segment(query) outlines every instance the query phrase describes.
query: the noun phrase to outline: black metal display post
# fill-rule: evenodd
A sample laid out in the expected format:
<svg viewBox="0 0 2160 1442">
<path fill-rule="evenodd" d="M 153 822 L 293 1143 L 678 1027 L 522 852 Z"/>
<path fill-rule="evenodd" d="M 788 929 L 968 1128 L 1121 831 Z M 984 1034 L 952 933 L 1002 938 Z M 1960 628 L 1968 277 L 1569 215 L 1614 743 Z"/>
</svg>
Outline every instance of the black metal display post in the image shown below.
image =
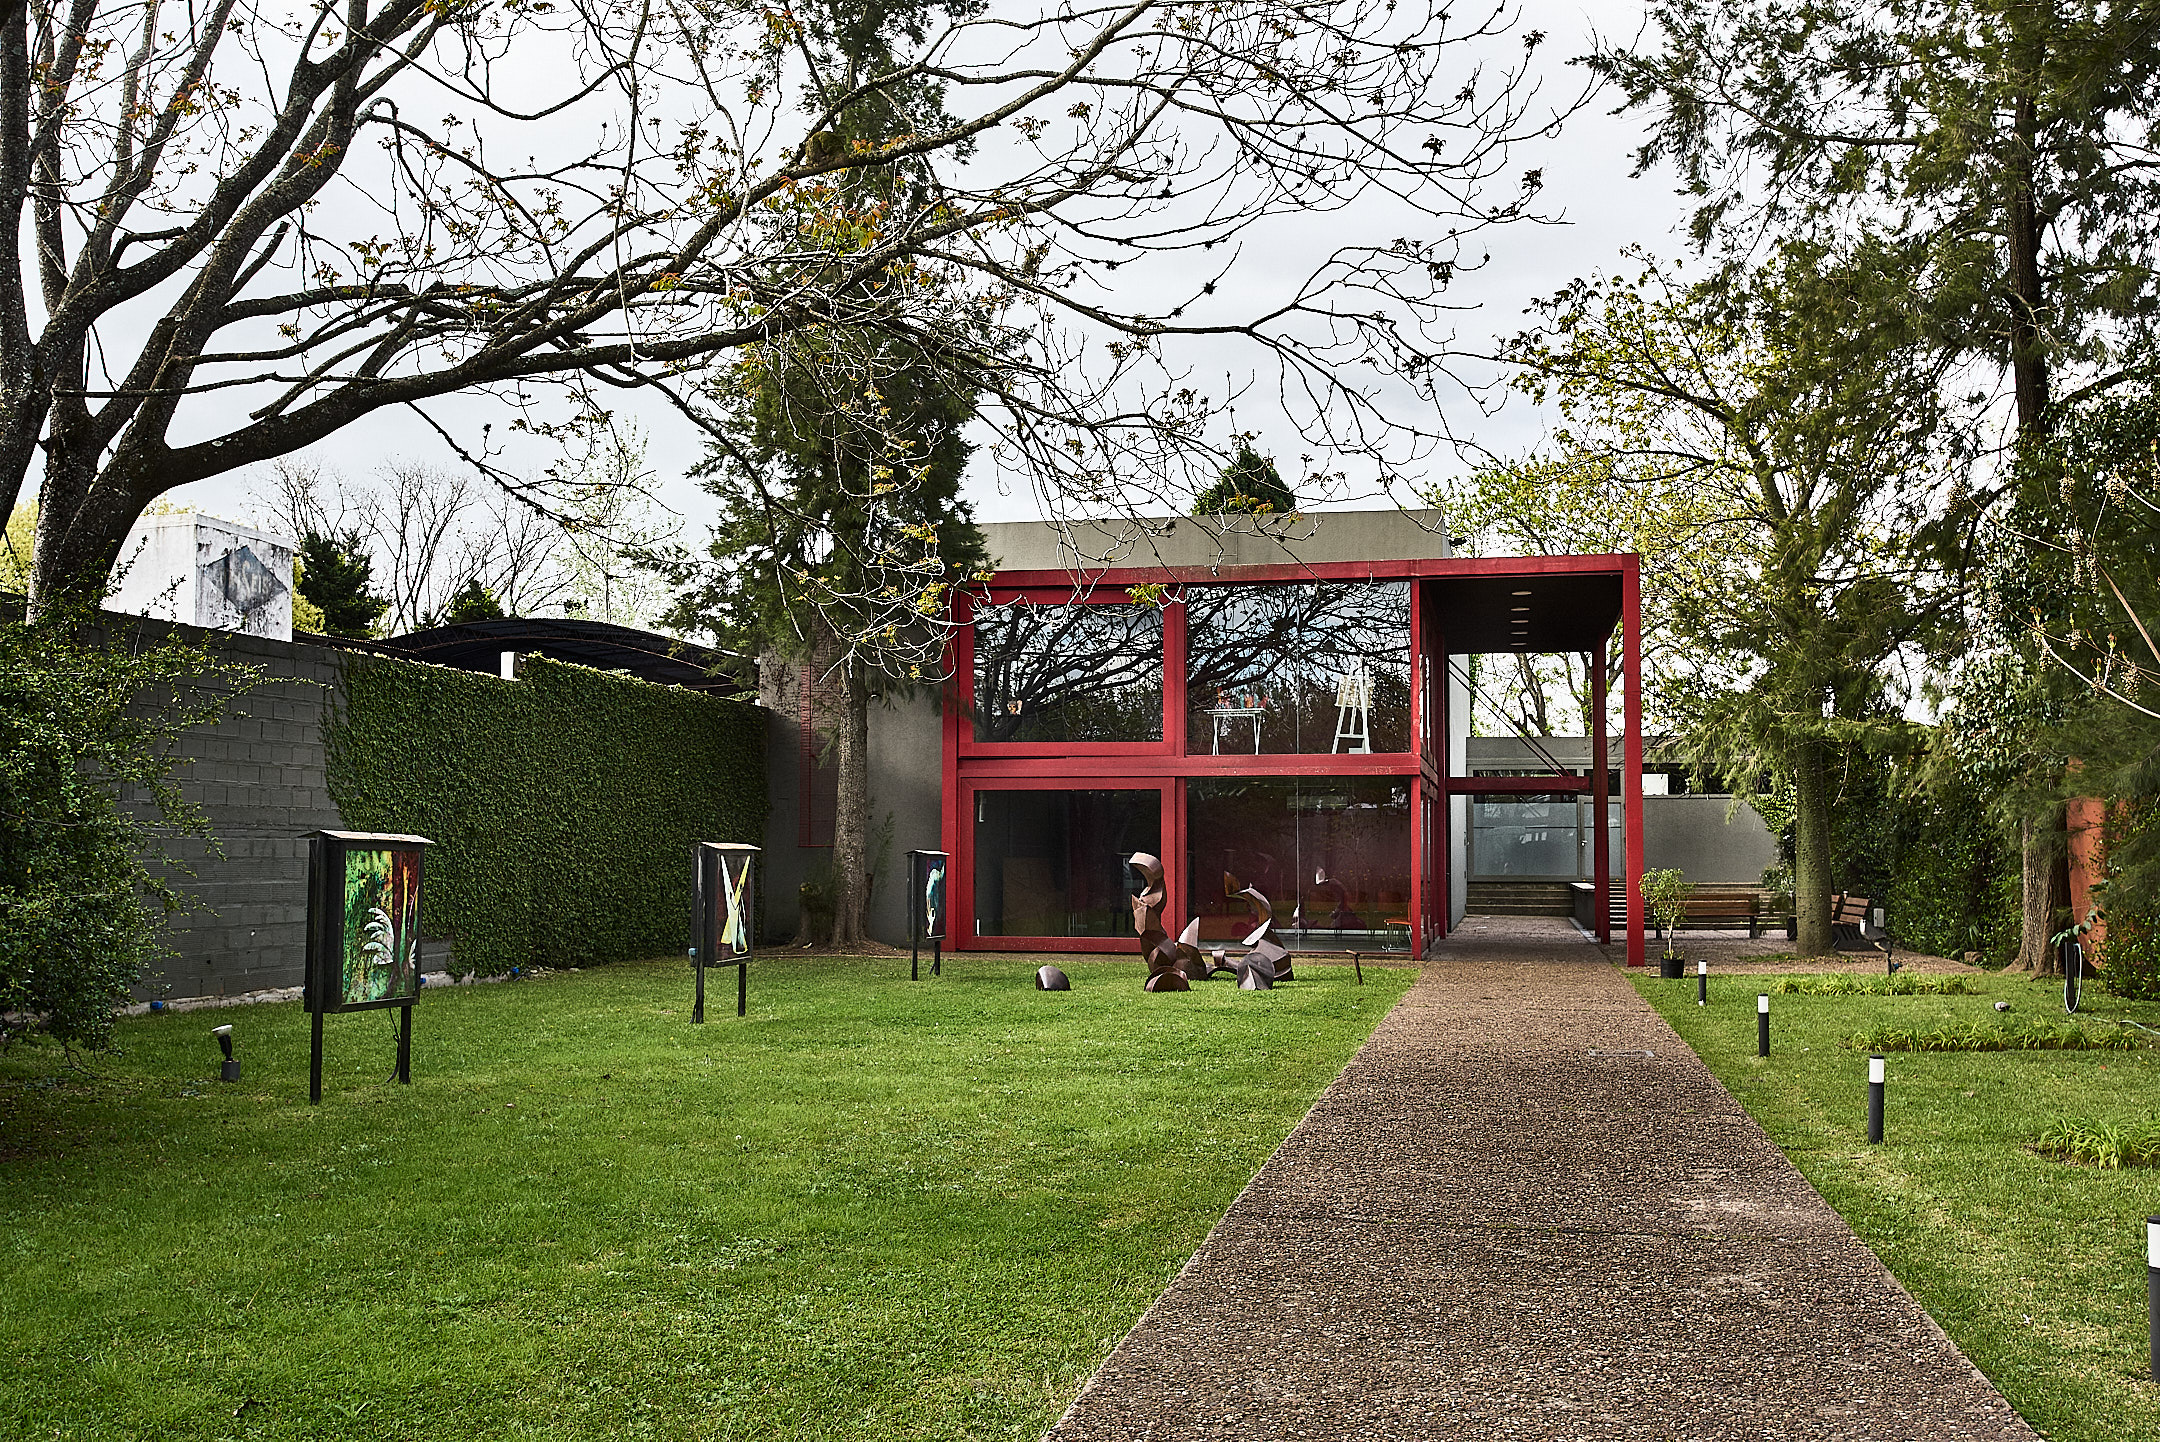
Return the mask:
<svg viewBox="0 0 2160 1442">
<path fill-rule="evenodd" d="M 423 862 L 428 838 L 404 834 L 360 833 L 324 830 L 310 834 L 307 944 L 303 1006 L 311 1013 L 309 1104 L 321 1103 L 325 1014 L 398 1007 L 395 1077 L 400 1084 L 410 1085 L 412 1012 L 420 991 L 420 941 Z"/>
<path fill-rule="evenodd" d="M 919 952 L 922 941 L 929 940 L 933 947 L 932 976 L 941 975 L 942 941 L 946 931 L 945 883 L 949 872 L 949 854 L 942 851 L 912 850 L 908 852 L 910 862 L 911 980 L 919 980 Z"/>
<path fill-rule="evenodd" d="M 740 843 L 696 842 L 693 855 L 693 948 L 695 988 L 692 1022 L 703 1023 L 706 966 L 734 966 L 738 973 L 738 1018 L 747 1015 L 747 969 L 754 943 L 756 920 L 755 861 L 759 847 Z"/>
</svg>

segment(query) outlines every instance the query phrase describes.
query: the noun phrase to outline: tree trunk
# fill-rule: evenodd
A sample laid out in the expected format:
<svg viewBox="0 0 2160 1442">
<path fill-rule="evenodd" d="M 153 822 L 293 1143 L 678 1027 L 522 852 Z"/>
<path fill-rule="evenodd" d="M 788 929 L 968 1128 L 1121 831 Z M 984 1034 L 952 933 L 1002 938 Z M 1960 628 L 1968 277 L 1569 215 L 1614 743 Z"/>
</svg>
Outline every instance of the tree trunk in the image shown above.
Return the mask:
<svg viewBox="0 0 2160 1442">
<path fill-rule="evenodd" d="M 846 709 L 839 735 L 837 793 L 832 869 L 834 916 L 832 943 L 835 950 L 861 946 L 867 939 L 866 914 L 870 888 L 868 849 L 870 802 L 867 771 L 868 728 L 870 697 L 867 681 L 856 663 L 850 663 L 845 678 Z"/>
<path fill-rule="evenodd" d="M 2045 825 L 2029 819 L 2021 822 L 2021 938 L 2019 954 L 2012 969 L 2045 977 L 2057 974 L 2052 936 L 2059 929 L 2058 920 L 2068 905 L 2067 859 L 2056 844 L 2054 820 L 2060 817 L 2059 807 Z"/>
<path fill-rule="evenodd" d="M 1796 794 L 1794 892 L 1798 934 L 1795 948 L 1800 956 L 1819 956 L 1833 953 L 1831 925 L 1831 862 L 1829 788 L 1823 741 L 1811 738 L 1799 743 L 1793 761 Z"/>
</svg>

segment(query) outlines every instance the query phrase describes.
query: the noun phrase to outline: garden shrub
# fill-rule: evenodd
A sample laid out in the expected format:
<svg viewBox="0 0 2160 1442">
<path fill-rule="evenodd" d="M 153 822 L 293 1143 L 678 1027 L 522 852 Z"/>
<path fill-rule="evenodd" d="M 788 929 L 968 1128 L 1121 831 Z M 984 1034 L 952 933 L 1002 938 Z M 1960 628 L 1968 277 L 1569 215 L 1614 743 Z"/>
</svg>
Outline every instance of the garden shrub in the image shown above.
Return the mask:
<svg viewBox="0 0 2160 1442">
<path fill-rule="evenodd" d="M 2130 1125 L 2062 1119 L 2046 1127 L 2032 1145 L 2034 1150 L 2053 1159 L 2109 1169 L 2160 1166 L 2160 1120 Z"/>
<path fill-rule="evenodd" d="M 1962 976 L 1932 976 L 1901 973 L 1893 975 L 1869 975 L 1835 974 L 1782 978 L 1768 988 L 1774 993 L 1812 995 L 1974 995 L 1978 990 Z"/>
<path fill-rule="evenodd" d="M 1980 1052 L 2039 1050 L 2133 1050 L 2142 1043 L 2129 1031 L 2097 1031 L 2075 1026 L 2035 1023 L 2015 1026 L 1976 1025 L 1950 1026 L 1927 1030 L 1883 1026 L 1852 1037 L 1847 1045 L 1863 1051 Z"/>
<path fill-rule="evenodd" d="M 2118 895 L 2113 877 L 2102 893 L 2105 899 L 2106 939 L 2096 950 L 2099 983 L 2110 993 L 2128 1000 L 2160 1000 L 2160 917 L 2149 903 L 2140 903 Z M 2149 807 L 2123 805 L 2112 810 L 2103 833 L 2110 852 L 2133 827 L 2151 826 L 2153 813 Z"/>
<path fill-rule="evenodd" d="M 1887 899 L 1891 928 L 1900 946 L 1925 954 L 1959 957 L 1969 950 L 1998 965 L 2016 955 L 2020 933 L 2020 879 L 2016 853 L 1978 799 L 1961 789 L 1943 795 L 1920 798 L 1906 802 L 1902 840 Z"/>
<path fill-rule="evenodd" d="M 495 974 L 516 966 L 579 966 L 681 951 L 688 944 L 690 849 L 695 840 L 762 841 L 767 805 L 764 776 L 764 713 L 753 706 L 541 658 L 526 658 L 518 681 L 356 653 L 344 666 L 344 704 L 325 723 L 331 793 L 351 829 L 417 833 L 430 838 L 423 923 L 428 935 L 452 934 L 457 968 Z"/>
</svg>

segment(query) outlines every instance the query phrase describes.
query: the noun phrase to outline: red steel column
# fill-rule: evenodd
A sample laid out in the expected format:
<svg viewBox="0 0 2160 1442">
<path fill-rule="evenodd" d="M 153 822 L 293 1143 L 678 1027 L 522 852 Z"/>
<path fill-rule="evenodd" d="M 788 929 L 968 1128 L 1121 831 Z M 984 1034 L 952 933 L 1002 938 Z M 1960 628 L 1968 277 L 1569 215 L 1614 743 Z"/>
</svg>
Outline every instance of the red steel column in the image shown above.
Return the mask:
<svg viewBox="0 0 2160 1442">
<path fill-rule="evenodd" d="M 1644 908 L 1641 885 L 1644 862 L 1642 775 L 1643 757 L 1639 588 L 1639 558 L 1632 555 L 1623 558 L 1622 595 L 1624 718 L 1622 777 L 1625 880 L 1628 924 L 1625 963 L 1631 968 L 1645 965 Z"/>
<path fill-rule="evenodd" d="M 1608 816 L 1608 777 L 1610 754 L 1607 732 L 1607 687 L 1608 642 L 1602 641 L 1586 658 L 1591 670 L 1591 790 L 1594 814 L 1593 869 L 1595 935 L 1601 944 L 1611 943 L 1610 890 L 1611 861 Z"/>
</svg>

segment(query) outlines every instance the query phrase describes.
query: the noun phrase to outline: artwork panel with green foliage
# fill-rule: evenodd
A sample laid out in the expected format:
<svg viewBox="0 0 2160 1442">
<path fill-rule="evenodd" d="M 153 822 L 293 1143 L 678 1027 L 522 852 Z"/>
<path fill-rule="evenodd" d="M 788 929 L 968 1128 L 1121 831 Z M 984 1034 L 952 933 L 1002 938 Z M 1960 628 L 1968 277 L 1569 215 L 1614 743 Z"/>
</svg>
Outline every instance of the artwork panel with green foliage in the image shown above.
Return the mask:
<svg viewBox="0 0 2160 1442">
<path fill-rule="evenodd" d="M 339 1001 L 346 1007 L 362 1006 L 407 998 L 417 994 L 421 853 L 415 849 L 344 849 Z"/>
</svg>

